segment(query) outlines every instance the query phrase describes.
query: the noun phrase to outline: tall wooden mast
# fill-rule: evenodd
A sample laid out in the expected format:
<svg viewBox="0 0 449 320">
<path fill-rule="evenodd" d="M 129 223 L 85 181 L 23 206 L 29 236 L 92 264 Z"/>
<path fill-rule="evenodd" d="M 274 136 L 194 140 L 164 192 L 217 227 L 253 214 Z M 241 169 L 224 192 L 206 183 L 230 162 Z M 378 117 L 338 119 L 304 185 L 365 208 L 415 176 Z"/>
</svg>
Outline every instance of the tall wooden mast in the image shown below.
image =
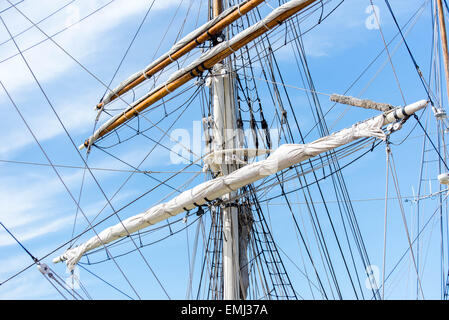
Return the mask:
<svg viewBox="0 0 449 320">
<path fill-rule="evenodd" d="M 232 76 L 230 59 L 229 58 L 220 63 L 215 65 L 212 71 L 213 95 L 213 114 L 214 124 L 213 129 L 214 139 L 213 148 L 214 152 L 218 152 L 222 150 L 238 148 L 234 134 L 237 128 L 236 116 L 235 112 L 233 76 Z M 239 285 L 240 279 L 239 254 L 238 208 L 234 206 L 230 205 L 222 207 L 223 243 L 222 253 L 223 265 L 223 299 L 228 300 L 235 300 L 240 299 Z M 221 173 L 226 176 L 237 169 L 236 164 L 230 161 L 228 157 L 221 157 L 215 156 L 216 162 L 219 165 Z M 223 0 L 213 0 L 213 6 L 212 11 L 214 17 L 218 16 L 223 10 Z M 223 202 L 228 203 L 230 199 L 235 198 L 237 192 L 232 192 L 222 197 Z"/>
<path fill-rule="evenodd" d="M 449 98 L 449 57 L 448 50 L 447 35 L 445 19 L 443 6 L 442 1 L 443 0 L 436 0 L 438 9 L 439 23 L 441 40 L 443 52 L 444 62 L 446 81 L 447 94 Z"/>
</svg>

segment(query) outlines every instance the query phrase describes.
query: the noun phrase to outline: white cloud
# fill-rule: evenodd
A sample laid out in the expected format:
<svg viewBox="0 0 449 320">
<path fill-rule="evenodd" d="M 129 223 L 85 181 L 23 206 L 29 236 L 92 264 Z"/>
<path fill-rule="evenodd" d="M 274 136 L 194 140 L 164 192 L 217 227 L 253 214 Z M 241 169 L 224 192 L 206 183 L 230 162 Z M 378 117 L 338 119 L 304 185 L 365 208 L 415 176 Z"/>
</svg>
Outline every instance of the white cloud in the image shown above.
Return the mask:
<svg viewBox="0 0 449 320">
<path fill-rule="evenodd" d="M 94 54 L 99 50 L 104 48 L 105 44 L 113 43 L 114 33 L 118 33 L 117 27 L 125 21 L 137 15 L 143 15 L 151 2 L 144 0 L 125 1 L 121 0 L 116 0 L 97 13 L 70 29 L 53 38 L 58 44 L 78 60 L 82 62 Z M 51 41 L 47 41 L 24 53 L 33 70 L 41 81 L 53 80 L 68 72 L 76 63 Z M 88 1 L 81 4 L 79 0 L 40 26 L 48 35 L 52 34 L 64 28 L 74 20 L 72 15 L 78 11 L 80 19 L 109 1 Z M 30 85 L 33 81 L 21 58 L 18 56 L 0 65 L 0 76 L 9 86 L 13 90 L 23 89 Z M 31 5 L 20 9 L 35 22 L 40 20 L 36 17 L 44 16 L 43 11 L 47 14 L 51 11 L 53 1 L 37 1 Z M 19 36 L 16 40 L 22 50 L 46 38 L 39 30 L 33 28 Z M 17 25 L 16 19 L 27 27 L 31 24 L 12 8 L 9 13 L 9 19 L 5 19 L 14 34 L 25 28 Z M 155 11 L 163 10 L 179 2 L 174 0 L 156 1 L 150 14 L 156 14 Z M 17 51 L 10 41 L 7 45 L 8 50 L 0 57 L 4 59 Z M 1 39 L 7 40 L 9 37 L 4 30 Z"/>
<path fill-rule="evenodd" d="M 348 50 L 356 46 L 360 45 L 374 34 L 375 34 L 381 44 L 379 30 L 375 29 L 370 30 L 366 26 L 366 22 L 373 13 L 366 10 L 369 5 L 369 1 L 346 1 L 320 24 L 316 26 L 304 36 L 305 50 L 309 56 L 317 58 L 331 56 L 337 53 Z M 422 5 L 422 1 L 418 0 L 409 0 L 407 1 L 395 1 L 392 5 L 395 14 L 401 25 L 407 19 Z M 393 26 L 393 20 L 383 1 L 373 1 L 380 9 L 378 18 L 383 28 Z M 302 31 L 308 30 L 312 26 L 318 21 L 321 12 L 319 9 L 314 15 L 310 17 L 301 25 Z M 325 14 L 335 6 L 332 1 L 327 7 Z"/>
<path fill-rule="evenodd" d="M 49 244 L 45 237 L 67 240 L 71 234 L 76 206 L 66 193 L 65 189 L 50 168 L 9 172 L 2 164 L 0 176 L 0 218 L 25 245 L 29 245 L 37 256 L 44 251 L 38 244 Z M 109 49 L 117 51 L 117 38 L 124 35 L 120 27 L 130 20 L 136 27 L 151 2 L 146 0 L 115 0 L 111 5 L 79 24 L 78 28 L 71 29 L 55 37 L 55 41 L 95 73 L 97 67 L 98 53 Z M 47 142 L 61 136 L 63 130 L 39 91 L 21 57 L 17 56 L 0 64 L 0 78 L 19 106 L 40 142 Z M 73 81 L 72 74 L 84 72 L 66 55 L 50 41 L 45 42 L 26 52 L 25 56 L 39 80 L 46 90 L 53 90 L 52 85 L 60 83 L 61 87 Z M 88 84 L 99 84 L 85 73 L 84 78 L 89 79 L 90 83 L 79 83 L 79 92 L 70 92 L 64 100 L 59 92 L 50 91 L 50 98 L 70 133 L 76 135 L 90 130 L 95 113 L 92 109 L 92 101 L 98 101 L 98 89 Z M 0 117 L 2 117 L 0 153 L 0 159 L 13 159 L 18 154 L 28 156 L 34 141 L 13 108 L 4 92 L 0 90 Z M 54 297 L 54 291 L 35 269 L 20 276 L 1 288 L 0 299 Z M 65 9 L 40 25 L 49 35 L 65 27 L 71 14 L 78 12 L 81 17 L 110 0 L 78 0 L 73 7 Z M 64 4 L 50 0 L 24 2 L 19 8 L 34 21 L 37 21 Z M 105 201 L 90 178 L 86 180 L 85 189 L 97 190 L 96 196 L 82 204 L 83 210 L 91 219 L 105 205 Z M 0 275 L 4 278 L 24 267 L 29 258 L 22 255 L 2 257 Z M 13 33 L 17 33 L 28 27 L 29 23 L 12 9 L 2 15 Z M 78 193 L 83 170 L 58 169 L 63 174 L 63 178 L 76 197 Z M 37 29 L 31 29 L 17 38 L 18 45 L 23 49 L 45 38 Z M 151 20 L 160 11 L 179 4 L 178 0 L 156 1 L 147 21 Z M 91 166 L 130 169 L 125 165 L 104 156 L 100 161 L 91 162 Z M 15 242 L 5 233 L 0 233 L 0 248 L 5 253 L 14 252 Z M 119 156 L 126 161 L 136 164 L 143 155 L 140 147 Z M 0 60 L 16 53 L 11 41 L 0 47 Z M 130 187 L 113 199 L 117 203 L 136 196 Z M 95 177 L 103 182 L 116 175 L 106 171 L 95 171 Z M 169 156 L 165 152 L 157 152 L 146 162 L 145 167 L 151 166 L 156 160 Z M 76 231 L 83 229 L 87 226 L 85 219 L 79 214 Z M 6 32 L 0 27 L 0 42 L 8 39 Z M 112 182 L 118 186 L 123 182 L 119 179 Z M 119 48 L 125 48 L 128 43 L 121 43 Z M 129 28 L 125 31 L 133 33 L 133 29 Z M 109 207 L 101 216 L 108 214 Z M 114 191 L 115 186 L 108 185 Z"/>
<path fill-rule="evenodd" d="M 36 299 L 50 297 L 54 297 L 55 289 L 51 287 L 51 286 L 38 271 L 34 269 L 34 273 L 30 273 L 19 277 L 4 285 L 3 289 L 0 293 L 0 299 L 3 300 L 30 299 Z"/>
<path fill-rule="evenodd" d="M 34 139 L 19 117 L 10 101 L 4 100 L 0 108 L 0 114 L 5 123 L 0 129 L 0 134 L 7 143 L 0 144 L 0 157 L 11 157 L 11 153 L 20 149 L 32 143 L 35 143 Z M 44 101 L 40 103 L 23 105 L 18 103 L 18 107 L 40 142 L 51 139 L 63 133 L 63 128 L 49 107 Z M 70 133 L 77 132 L 83 132 L 92 127 L 92 120 L 95 113 L 88 102 L 78 101 L 63 105 L 59 105 L 55 107 L 58 114 L 67 129 Z M 35 107 L 40 105 L 40 109 Z"/>
<path fill-rule="evenodd" d="M 56 37 L 55 41 L 82 63 L 87 63 L 96 52 L 113 43 L 114 34 L 118 31 L 117 27 L 126 20 L 143 14 L 147 9 L 150 2 L 143 0 L 128 1 L 116 0 L 98 13 L 80 23 L 77 28 L 70 29 Z M 70 76 L 77 64 L 49 40 L 24 53 L 25 57 L 39 80 L 43 84 L 49 81 L 71 81 Z M 25 100 L 30 105 L 24 96 L 40 94 L 34 80 L 20 55 L 0 64 L 0 78 L 14 99 Z M 2 157 L 14 151 L 19 150 L 33 142 L 33 138 L 22 124 L 17 125 L 18 117 L 2 89 L 0 95 L 0 113 L 6 124 L 0 128 L 0 134 L 8 143 L 0 143 L 0 156 Z M 81 132 L 92 126 L 94 115 L 92 108 L 93 102 L 98 100 L 98 89 L 88 94 L 82 93 L 75 99 L 58 106 L 57 110 L 68 130 L 73 133 Z M 25 109 L 27 118 L 35 133 L 41 141 L 49 140 L 61 134 L 63 130 L 54 115 L 42 112 L 49 109 L 44 100 L 42 102 L 34 101 L 32 108 Z M 108 1 L 86 1 L 77 2 L 43 23 L 42 27 L 49 35 L 64 27 L 74 10 L 78 10 L 81 18 Z M 56 8 L 54 1 L 47 0 L 19 7 L 35 21 L 40 19 Z M 30 24 L 13 9 L 9 9 L 6 20 L 14 35 L 22 30 Z M 22 49 L 31 45 L 44 38 L 37 29 L 31 29 L 16 39 Z M 150 16 L 156 11 L 165 9 L 178 2 L 170 0 L 168 1 L 156 1 Z M 1 47 L 10 49 L 2 50 L 1 59 L 16 51 L 11 41 Z M 3 39 L 8 39 L 3 29 Z M 95 81 L 91 77 L 85 74 L 90 80 Z"/>
<path fill-rule="evenodd" d="M 27 171 L 19 175 L 15 174 L 7 176 L 3 174 L 0 179 L 0 203 L 3 203 L 1 210 L 1 218 L 3 223 L 12 230 L 21 241 L 27 241 L 51 233 L 59 232 L 73 225 L 76 206 L 70 198 L 58 177 L 57 177 L 49 167 L 48 170 L 31 173 Z M 83 188 L 86 190 L 94 189 L 100 195 L 97 201 L 82 205 L 83 212 L 89 217 L 95 216 L 107 203 L 88 174 Z M 62 174 L 62 179 L 76 198 L 83 174 L 83 169 L 73 169 L 68 173 Z M 111 160 L 108 156 L 99 161 L 89 163 L 90 167 L 118 169 L 131 169 L 123 163 Z M 118 156 L 126 162 L 136 165 L 144 158 L 141 149 L 136 148 Z M 154 157 L 150 157 L 145 163 L 146 169 L 167 158 L 167 153 L 154 151 Z M 115 177 L 117 173 L 102 170 L 93 172 L 98 181 L 103 182 Z M 113 199 L 113 203 L 118 203 L 127 199 L 135 198 L 136 194 L 128 190 L 120 193 Z M 6 234 L 0 234 L 0 246 L 14 245 L 14 241 Z M 87 223 L 80 213 L 77 222 L 81 226 L 86 227 Z M 120 179 L 111 186 L 114 191 L 124 182 Z"/>
<path fill-rule="evenodd" d="M 50 221 L 45 222 L 47 223 L 40 223 L 38 228 L 34 225 L 32 226 L 28 224 L 28 227 L 24 228 L 21 228 L 20 232 L 16 234 L 20 239 L 21 242 L 25 242 L 29 240 L 34 239 L 46 235 L 61 231 L 61 228 L 69 227 L 72 222 L 73 224 L 73 217 L 69 217 L 61 218 L 56 220 Z M 0 235 L 0 246 L 5 246 L 14 245 L 17 243 L 7 234 L 4 233 Z"/>
</svg>

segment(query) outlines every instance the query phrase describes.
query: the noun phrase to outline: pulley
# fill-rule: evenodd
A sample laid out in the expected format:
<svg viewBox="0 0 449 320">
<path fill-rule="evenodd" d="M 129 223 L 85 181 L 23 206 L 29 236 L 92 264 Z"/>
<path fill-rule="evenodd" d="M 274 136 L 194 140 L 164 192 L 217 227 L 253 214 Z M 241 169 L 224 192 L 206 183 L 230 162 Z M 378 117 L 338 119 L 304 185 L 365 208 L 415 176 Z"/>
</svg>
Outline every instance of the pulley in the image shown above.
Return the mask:
<svg viewBox="0 0 449 320">
<path fill-rule="evenodd" d="M 447 115 L 444 109 L 439 108 L 434 111 L 435 118 L 438 120 L 443 120 L 447 118 Z"/>
<path fill-rule="evenodd" d="M 441 185 L 442 184 L 449 185 L 449 173 L 444 173 L 439 175 L 438 174 L 438 179 Z"/>
</svg>

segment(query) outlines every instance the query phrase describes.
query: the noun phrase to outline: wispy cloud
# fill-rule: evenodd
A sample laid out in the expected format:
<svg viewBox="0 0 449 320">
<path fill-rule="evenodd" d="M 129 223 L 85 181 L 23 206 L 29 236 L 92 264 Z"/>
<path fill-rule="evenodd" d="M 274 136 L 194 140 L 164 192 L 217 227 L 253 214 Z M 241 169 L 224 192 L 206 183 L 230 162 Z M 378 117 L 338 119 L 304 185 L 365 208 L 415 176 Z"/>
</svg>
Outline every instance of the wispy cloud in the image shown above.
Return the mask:
<svg viewBox="0 0 449 320">
<path fill-rule="evenodd" d="M 306 52 L 309 56 L 318 58 L 325 57 L 346 51 L 367 41 L 374 34 L 379 40 L 379 45 L 381 42 L 379 30 L 367 28 L 366 24 L 368 19 L 375 19 L 373 11 L 369 9 L 370 5 L 370 1 L 346 1 L 324 21 L 318 25 L 310 32 L 304 36 L 305 48 Z M 409 1 L 396 1 L 392 4 L 395 15 L 401 23 L 404 17 L 408 19 L 410 15 L 422 5 L 422 1 L 418 0 L 411 0 Z M 383 28 L 393 25 L 392 19 L 383 1 L 372 1 L 379 9 L 377 18 Z M 321 11 L 318 11 L 301 26 L 303 31 L 317 23 L 321 15 Z M 331 2 L 327 7 L 325 14 L 334 7 L 335 3 Z"/>
<path fill-rule="evenodd" d="M 105 46 L 113 44 L 113 37 L 106 36 L 107 33 L 129 19 L 137 15 L 143 15 L 151 2 L 143 0 L 126 1 L 116 0 L 99 12 L 54 38 L 56 42 L 78 60 L 83 62 Z M 55 80 L 75 66 L 75 62 L 50 41 L 46 41 L 26 52 L 26 56 L 34 71 L 41 81 Z M 55 33 L 107 3 L 108 1 L 77 1 L 60 12 L 40 26 L 48 35 Z M 20 57 L 16 57 L 0 65 L 0 76 L 12 90 L 22 89 L 31 84 L 33 80 Z M 17 7 L 35 23 L 41 17 L 55 9 L 54 1 L 45 0 Z M 10 9 L 4 19 L 14 35 L 31 24 L 21 14 L 14 9 Z M 47 38 L 38 30 L 34 28 L 17 37 L 16 41 L 22 50 Z M 155 11 L 163 10 L 171 6 L 178 1 L 168 0 L 166 1 L 156 1 L 151 13 L 156 15 Z M 10 40 L 2 51 L 2 59 L 18 52 Z M 0 39 L 6 40 L 10 38 L 5 29 L 0 32 Z"/>
</svg>

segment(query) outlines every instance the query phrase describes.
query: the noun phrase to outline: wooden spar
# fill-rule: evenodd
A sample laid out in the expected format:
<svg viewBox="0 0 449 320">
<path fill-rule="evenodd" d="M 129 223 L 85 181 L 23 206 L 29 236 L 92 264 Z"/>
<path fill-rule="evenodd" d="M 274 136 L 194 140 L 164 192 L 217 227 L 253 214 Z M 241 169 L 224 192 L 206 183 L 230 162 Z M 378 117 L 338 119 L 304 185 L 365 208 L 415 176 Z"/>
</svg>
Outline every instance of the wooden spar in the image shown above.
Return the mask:
<svg viewBox="0 0 449 320">
<path fill-rule="evenodd" d="M 449 59 L 448 48 L 447 37 L 446 26 L 443 7 L 442 0 L 436 0 L 438 9 L 439 22 L 441 41 L 442 45 L 445 69 L 446 82 L 447 94 L 449 98 Z"/>
<path fill-rule="evenodd" d="M 111 97 L 110 101 L 112 101 L 135 87 L 183 56 L 201 44 L 211 39 L 212 36 L 218 35 L 221 31 L 239 18 L 253 9 L 266 0 L 250 0 L 242 5 L 227 16 L 225 17 L 198 37 L 191 41 L 149 70 L 145 72 L 146 77 L 143 74 L 129 83 Z M 97 109 L 101 109 L 105 104 L 101 102 L 97 105 Z M 214 17 L 218 16 L 221 12 L 221 8 L 217 15 L 214 8 Z"/>
<path fill-rule="evenodd" d="M 87 147 L 97 139 L 103 136 L 138 115 L 148 107 L 166 96 L 184 84 L 201 74 L 202 72 L 211 68 L 216 64 L 224 59 L 250 42 L 264 34 L 268 31 L 281 24 L 287 19 L 318 0 L 306 0 L 279 15 L 276 19 L 261 25 L 250 34 L 243 38 L 232 46 L 229 46 L 216 54 L 191 71 L 187 71 L 181 76 L 169 82 L 163 87 L 160 88 L 138 103 L 132 108 L 120 115 L 111 123 L 100 131 L 97 135 L 86 140 L 80 148 Z"/>
</svg>

